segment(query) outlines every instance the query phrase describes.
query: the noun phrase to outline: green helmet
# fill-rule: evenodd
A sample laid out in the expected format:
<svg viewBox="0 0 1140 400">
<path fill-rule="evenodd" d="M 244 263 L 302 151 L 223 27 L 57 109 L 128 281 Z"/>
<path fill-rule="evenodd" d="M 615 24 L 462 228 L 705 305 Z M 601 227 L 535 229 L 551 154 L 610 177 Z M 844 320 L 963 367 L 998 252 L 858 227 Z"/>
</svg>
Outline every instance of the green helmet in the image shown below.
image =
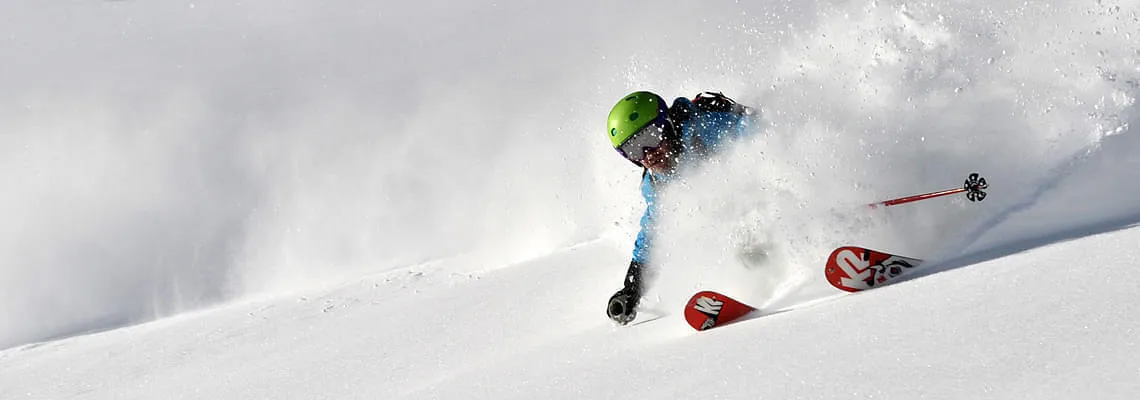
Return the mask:
<svg viewBox="0 0 1140 400">
<path fill-rule="evenodd" d="M 617 149 L 633 135 L 650 124 L 654 124 L 663 129 L 668 122 L 667 119 L 668 109 L 663 98 L 653 93 L 645 91 L 639 91 L 627 95 L 612 108 L 608 118 L 608 132 L 613 147 Z"/>
</svg>

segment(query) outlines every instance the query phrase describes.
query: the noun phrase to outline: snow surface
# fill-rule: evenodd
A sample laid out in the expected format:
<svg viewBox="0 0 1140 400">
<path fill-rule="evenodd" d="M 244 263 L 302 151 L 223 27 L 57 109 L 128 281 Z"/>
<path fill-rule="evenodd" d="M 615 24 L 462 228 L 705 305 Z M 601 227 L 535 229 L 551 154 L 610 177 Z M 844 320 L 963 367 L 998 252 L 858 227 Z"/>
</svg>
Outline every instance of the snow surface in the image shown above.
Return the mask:
<svg viewBox="0 0 1140 400">
<path fill-rule="evenodd" d="M 13 3 L 0 12 L 0 214 L 0 399 L 249 398 L 646 398 L 1133 399 L 1140 395 L 1138 273 L 1140 199 L 1140 1 L 1018 2 L 799 1 L 649 3 L 500 1 L 325 4 L 255 0 L 231 3 L 171 2 Z M 659 249 L 645 306 L 662 318 L 617 328 L 602 315 L 605 299 L 620 286 L 640 213 L 637 171 L 612 153 L 599 128 L 615 98 L 643 87 L 674 97 L 714 88 L 763 110 L 757 134 L 692 171 L 666 193 Z M 930 260 L 922 269 L 896 285 L 856 295 L 842 295 L 821 279 L 823 257 L 840 244 L 855 244 Z M 698 289 L 718 290 L 770 313 L 697 334 L 682 322 L 680 305 Z M 874 212 L 858 206 L 875 200 L 954 187 L 976 170 L 993 186 L 985 203 L 943 198 Z M 752 244 L 768 248 L 772 261 L 759 269 L 741 268 L 736 249 Z"/>
</svg>

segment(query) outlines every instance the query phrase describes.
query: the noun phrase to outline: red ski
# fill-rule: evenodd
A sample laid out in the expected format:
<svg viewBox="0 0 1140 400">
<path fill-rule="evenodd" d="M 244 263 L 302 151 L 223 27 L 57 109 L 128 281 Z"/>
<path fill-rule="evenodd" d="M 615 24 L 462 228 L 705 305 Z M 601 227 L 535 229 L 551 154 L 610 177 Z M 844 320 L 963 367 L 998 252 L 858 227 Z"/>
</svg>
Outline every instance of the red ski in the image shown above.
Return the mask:
<svg viewBox="0 0 1140 400">
<path fill-rule="evenodd" d="M 886 284 L 921 264 L 923 260 L 893 255 L 860 247 L 846 246 L 835 249 L 829 257 L 825 269 L 825 274 L 829 283 L 839 289 L 849 292 L 858 292 Z"/>
<path fill-rule="evenodd" d="M 688 324 L 698 331 L 701 331 L 729 323 L 756 310 L 752 307 L 721 294 L 710 291 L 703 291 L 695 294 L 686 305 L 684 315 Z"/>
</svg>

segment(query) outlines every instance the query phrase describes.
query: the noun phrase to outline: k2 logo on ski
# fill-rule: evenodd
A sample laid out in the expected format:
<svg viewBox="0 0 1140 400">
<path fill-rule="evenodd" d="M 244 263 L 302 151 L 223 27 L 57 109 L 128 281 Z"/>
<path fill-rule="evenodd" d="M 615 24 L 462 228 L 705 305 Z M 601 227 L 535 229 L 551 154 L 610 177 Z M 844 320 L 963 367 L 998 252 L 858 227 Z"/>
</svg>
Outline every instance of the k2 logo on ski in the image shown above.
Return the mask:
<svg viewBox="0 0 1140 400">
<path fill-rule="evenodd" d="M 718 315 L 724 303 L 708 297 L 700 297 L 697 301 L 693 308 L 709 316 L 714 316 Z"/>
<path fill-rule="evenodd" d="M 837 250 L 828 266 L 827 274 L 831 283 L 841 289 L 849 291 L 861 291 L 877 286 L 897 277 L 918 264 L 919 260 L 887 254 L 859 248 L 842 248 Z"/>
</svg>

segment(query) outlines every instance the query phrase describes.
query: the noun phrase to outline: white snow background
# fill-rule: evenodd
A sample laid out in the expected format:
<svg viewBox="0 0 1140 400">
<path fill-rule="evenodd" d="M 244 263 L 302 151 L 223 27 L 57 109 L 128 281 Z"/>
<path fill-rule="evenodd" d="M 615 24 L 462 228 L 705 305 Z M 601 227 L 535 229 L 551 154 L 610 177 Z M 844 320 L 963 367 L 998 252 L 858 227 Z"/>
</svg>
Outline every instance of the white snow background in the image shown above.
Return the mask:
<svg viewBox="0 0 1140 400">
<path fill-rule="evenodd" d="M 319 2 L 250 0 L 239 2 L 5 2 L 0 13 L 0 399 L 518 399 L 743 398 L 830 399 L 1133 399 L 1140 395 L 1139 323 L 1140 165 L 1140 1 L 958 1 L 550 2 L 520 1 Z M 639 171 L 614 153 L 604 135 L 605 115 L 621 95 L 645 88 L 673 98 L 715 89 L 762 110 L 762 122 L 752 136 L 694 170 L 667 192 L 647 307 L 666 316 L 634 326 L 616 327 L 604 316 L 604 302 L 621 284 L 641 210 Z M 929 260 L 911 279 L 871 292 L 845 296 L 824 282 L 821 268 L 830 249 L 847 243 Z M 698 334 L 682 322 L 681 303 L 700 289 L 717 290 L 774 313 Z M 981 204 L 956 196 L 872 211 L 859 206 L 875 200 L 957 187 L 969 172 L 980 172 L 992 187 Z M 738 265 L 735 250 L 751 243 L 769 248 L 771 262 L 754 270 Z"/>
</svg>

